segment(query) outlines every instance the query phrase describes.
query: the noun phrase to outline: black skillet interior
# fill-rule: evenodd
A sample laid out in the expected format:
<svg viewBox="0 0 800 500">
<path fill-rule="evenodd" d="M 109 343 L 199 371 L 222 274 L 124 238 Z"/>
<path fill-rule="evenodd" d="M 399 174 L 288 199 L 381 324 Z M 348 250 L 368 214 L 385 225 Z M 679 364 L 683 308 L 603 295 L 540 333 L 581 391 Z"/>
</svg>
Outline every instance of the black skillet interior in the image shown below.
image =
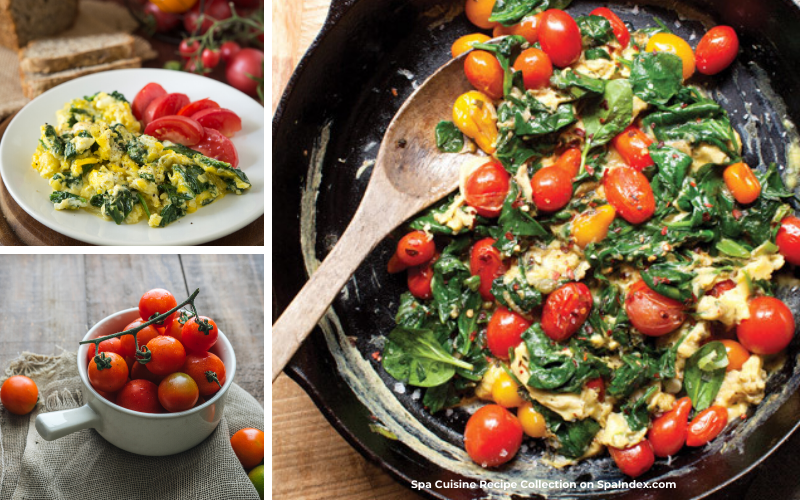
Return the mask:
<svg viewBox="0 0 800 500">
<path fill-rule="evenodd" d="M 316 253 L 320 259 L 328 253 L 355 213 L 372 169 L 363 162 L 374 159 L 386 125 L 413 88 L 449 58 L 449 46 L 456 37 L 475 31 L 462 12 L 446 23 L 450 2 L 446 0 L 336 0 L 322 33 L 293 76 L 273 122 L 273 230 L 282 243 L 273 247 L 275 310 L 283 310 L 307 278 L 299 245 L 300 186 L 305 185 L 310 155 L 324 124 L 331 123 L 331 137 L 324 157 L 323 180 L 316 203 Z M 751 165 L 784 164 L 786 142 L 782 134 L 784 117 L 760 86 L 747 62 L 755 61 L 765 70 L 775 91 L 786 99 L 788 118 L 800 118 L 800 100 L 790 98 L 800 90 L 800 80 L 795 69 L 800 40 L 795 34 L 800 25 L 800 11 L 788 0 L 716 1 L 681 3 L 711 16 L 716 23 L 734 25 L 741 39 L 741 51 L 735 67 L 715 77 L 699 80 L 720 94 L 740 134 L 748 121 L 758 132 L 753 141 L 745 141 L 745 160 Z M 464 479 L 442 469 L 400 443 L 370 431 L 370 412 L 357 400 L 336 369 L 321 332 L 317 328 L 286 369 L 306 389 L 331 422 L 361 452 L 405 482 Z M 705 493 L 741 474 L 764 456 L 796 426 L 800 396 L 793 393 L 768 421 L 752 432 L 741 453 L 710 454 L 702 450 L 681 453 L 669 466 L 661 461 L 642 479 L 652 479 L 682 467 L 680 490 L 634 491 L 617 495 L 641 498 L 692 497 Z M 392 253 L 393 240 L 381 243 L 362 265 L 334 305 L 345 332 L 355 339 L 356 346 L 367 360 L 377 348 L 369 340 L 376 334 L 391 331 L 398 298 L 406 286 L 402 275 L 388 276 L 384 265 Z M 675 3 L 664 7 L 645 6 L 639 14 L 620 8 L 620 16 L 636 29 L 654 24 L 653 13 L 694 46 L 705 30 L 699 23 L 678 18 Z M 463 413 L 428 415 L 412 390 L 396 396 L 428 428 L 447 441 L 459 444 L 466 419 Z M 799 381 L 792 375 L 800 342 L 792 343 L 789 364 L 771 382 L 768 392 Z M 426 493 L 437 498 L 474 498 L 483 494 L 478 490 L 433 488 Z M 602 3 L 577 1 L 568 10 L 574 15 L 585 14 Z M 587 473 L 581 479 L 622 479 L 610 466 L 602 474 Z M 390 388 L 395 383 L 372 361 Z M 527 453 L 542 453 L 534 444 Z"/>
</svg>

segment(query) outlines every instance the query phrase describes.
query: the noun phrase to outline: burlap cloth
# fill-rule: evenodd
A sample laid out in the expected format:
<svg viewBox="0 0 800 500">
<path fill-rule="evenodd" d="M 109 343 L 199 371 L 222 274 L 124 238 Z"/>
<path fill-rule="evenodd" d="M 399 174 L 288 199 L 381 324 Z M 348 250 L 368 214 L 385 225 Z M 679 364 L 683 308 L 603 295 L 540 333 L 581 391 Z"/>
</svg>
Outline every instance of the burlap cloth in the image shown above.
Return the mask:
<svg viewBox="0 0 800 500">
<path fill-rule="evenodd" d="M 73 36 L 120 32 L 131 33 L 138 28 L 138 23 L 131 15 L 126 8 L 121 5 L 98 0 L 81 0 L 79 4 L 79 13 L 73 27 L 57 36 Z M 0 47 L 0 120 L 22 108 L 30 100 L 23 95 L 20 80 L 18 56 L 15 51 L 4 47 Z M 134 55 L 144 60 L 156 58 L 157 54 L 146 40 L 134 34 L 135 42 Z"/>
<path fill-rule="evenodd" d="M 27 416 L 16 416 L 0 408 L 0 453 L 2 457 L 0 476 L 0 500 L 64 499 L 97 500 L 147 499 L 152 500 L 189 500 L 259 499 L 258 495 L 230 446 L 230 435 L 245 427 L 265 428 L 264 410 L 255 399 L 234 383 L 229 390 L 224 414 L 217 429 L 201 444 L 183 453 L 164 457 L 147 457 L 126 452 L 111 445 L 92 429 L 79 431 L 54 441 L 44 441 L 33 427 L 37 413 L 78 407 L 82 405 L 82 387 L 76 366 L 74 352 L 65 352 L 55 357 L 24 352 L 6 368 L 6 376 L 24 374 L 35 380 L 40 392 L 40 400 L 35 410 Z"/>
</svg>

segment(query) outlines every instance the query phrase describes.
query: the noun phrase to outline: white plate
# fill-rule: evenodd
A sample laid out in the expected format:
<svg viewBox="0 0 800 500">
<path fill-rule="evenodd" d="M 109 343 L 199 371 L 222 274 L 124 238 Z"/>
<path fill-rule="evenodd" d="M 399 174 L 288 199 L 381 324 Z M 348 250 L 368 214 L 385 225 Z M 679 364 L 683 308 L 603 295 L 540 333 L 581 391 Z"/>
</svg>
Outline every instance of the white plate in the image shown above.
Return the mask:
<svg viewBox="0 0 800 500">
<path fill-rule="evenodd" d="M 249 224 L 264 213 L 265 168 L 264 163 L 264 109 L 258 102 L 230 86 L 209 78 L 184 72 L 146 68 L 142 69 L 123 69 L 89 75 L 66 82 L 46 92 L 25 106 L 11 122 L 0 142 L 0 175 L 13 198 L 28 214 L 49 228 L 75 239 L 99 245 L 195 245 L 225 236 Z M 141 88 L 149 82 L 157 82 L 168 92 L 185 93 L 192 101 L 203 98 L 210 98 L 239 115 L 242 120 L 242 129 L 232 138 L 240 159 L 239 167 L 248 177 L 253 187 L 241 195 L 231 194 L 176 221 L 164 228 L 150 228 L 146 221 L 131 225 L 118 225 L 82 210 L 57 211 L 49 200 L 50 186 L 30 165 L 40 136 L 40 127 L 45 123 L 56 123 L 55 113 L 72 99 L 102 91 L 106 92 L 119 91 L 131 102 Z"/>
</svg>

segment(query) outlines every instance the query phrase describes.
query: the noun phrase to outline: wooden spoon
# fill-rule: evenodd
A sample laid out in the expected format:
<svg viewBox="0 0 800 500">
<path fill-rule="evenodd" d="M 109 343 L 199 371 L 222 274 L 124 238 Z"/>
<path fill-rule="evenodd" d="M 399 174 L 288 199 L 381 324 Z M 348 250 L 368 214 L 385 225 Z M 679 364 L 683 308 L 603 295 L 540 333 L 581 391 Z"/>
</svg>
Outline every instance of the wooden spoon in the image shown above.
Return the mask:
<svg viewBox="0 0 800 500">
<path fill-rule="evenodd" d="M 464 75 L 463 62 L 464 54 L 444 65 L 428 78 L 405 102 L 391 121 L 383 138 L 366 192 L 351 222 L 333 249 L 288 307 L 272 326 L 272 380 L 274 381 L 362 261 L 387 234 L 413 215 L 436 202 L 457 188 L 460 166 L 475 155 L 460 153 L 441 153 L 436 146 L 434 128 L 440 120 L 452 120 L 452 107 L 458 96 L 472 89 Z"/>
</svg>

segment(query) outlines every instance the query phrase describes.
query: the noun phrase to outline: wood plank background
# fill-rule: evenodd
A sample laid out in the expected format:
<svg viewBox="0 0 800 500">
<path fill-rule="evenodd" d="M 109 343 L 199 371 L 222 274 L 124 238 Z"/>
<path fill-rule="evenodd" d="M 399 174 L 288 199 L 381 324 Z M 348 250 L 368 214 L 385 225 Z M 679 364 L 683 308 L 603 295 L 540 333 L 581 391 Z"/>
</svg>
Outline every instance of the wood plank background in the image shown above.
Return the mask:
<svg viewBox="0 0 800 500">
<path fill-rule="evenodd" d="M 136 306 L 142 294 L 153 287 L 169 289 L 180 302 L 198 287 L 201 291 L 195 303 L 199 313 L 212 318 L 229 339 L 237 356 L 237 370 L 235 381 L 264 405 L 264 256 L 260 255 L 79 255 L 0 255 L 0 366 L 5 366 L 24 351 L 46 354 L 58 354 L 63 349 L 73 351 L 91 326 L 114 312 Z"/>
</svg>

